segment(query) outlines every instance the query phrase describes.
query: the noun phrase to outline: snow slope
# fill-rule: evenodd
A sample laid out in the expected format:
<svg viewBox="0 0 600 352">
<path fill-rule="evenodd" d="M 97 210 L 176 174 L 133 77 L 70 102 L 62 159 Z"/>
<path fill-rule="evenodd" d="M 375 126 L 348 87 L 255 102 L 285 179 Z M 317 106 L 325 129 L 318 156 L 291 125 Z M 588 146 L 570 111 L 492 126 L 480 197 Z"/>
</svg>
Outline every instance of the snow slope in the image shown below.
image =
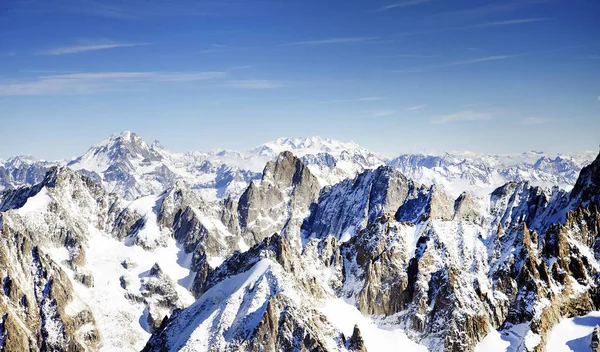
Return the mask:
<svg viewBox="0 0 600 352">
<path fill-rule="evenodd" d="M 340 298 L 335 298 L 326 301 L 322 307 L 322 311 L 333 325 L 347 336 L 351 336 L 355 325 L 359 327 L 366 347 L 368 351 L 379 351 L 384 352 L 399 351 L 399 350 L 408 352 L 417 351 L 423 352 L 429 350 L 424 346 L 420 345 L 410 340 L 406 335 L 402 329 L 391 327 L 387 328 L 381 327 L 374 323 L 370 318 L 366 317 L 353 305 Z"/>
<path fill-rule="evenodd" d="M 549 335 L 547 346 L 545 352 L 559 352 L 582 351 L 590 351 L 591 334 L 595 327 L 600 325 L 600 311 L 594 311 L 584 316 L 576 317 L 563 320 L 553 328 Z"/>
<path fill-rule="evenodd" d="M 131 293 L 139 295 L 142 281 L 154 264 L 158 263 L 165 272 L 176 282 L 185 284 L 190 272 L 185 259 L 173 240 L 169 241 L 167 247 L 158 248 L 153 251 L 147 251 L 138 246 L 129 246 L 90 226 L 89 233 L 86 265 L 82 268 L 94 277 L 94 286 L 89 288 L 74 280 L 74 272 L 63 264 L 63 269 L 71 276 L 76 296 L 75 302 L 66 307 L 76 316 L 86 304 L 93 313 L 103 341 L 102 351 L 139 351 L 143 347 L 150 335 L 147 329 L 145 305 L 130 300 L 125 297 L 120 277 L 124 277 L 131 281 Z M 189 305 L 195 300 L 186 288 L 180 284 L 177 288 L 177 292 L 185 305 Z M 132 261 L 136 267 L 127 269 L 120 263 L 127 259 Z M 57 263 L 63 262 L 60 255 L 51 249 L 49 251 Z"/>
</svg>

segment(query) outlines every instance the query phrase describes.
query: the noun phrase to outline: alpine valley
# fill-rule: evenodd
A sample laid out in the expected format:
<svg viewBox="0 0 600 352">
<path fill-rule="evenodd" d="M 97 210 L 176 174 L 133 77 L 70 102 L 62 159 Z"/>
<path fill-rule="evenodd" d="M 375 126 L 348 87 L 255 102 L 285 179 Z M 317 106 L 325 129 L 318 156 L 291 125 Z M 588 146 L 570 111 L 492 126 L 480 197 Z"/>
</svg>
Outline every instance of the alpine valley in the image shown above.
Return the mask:
<svg viewBox="0 0 600 352">
<path fill-rule="evenodd" d="M 132 132 L 123 132 L 97 144 L 73 160 L 43 161 L 26 155 L 0 161 L 0 350 L 5 351 L 581 351 L 600 352 L 600 157 L 592 152 L 551 155 L 539 152 L 499 155 L 460 152 L 437 155 L 409 154 L 391 157 L 348 143 L 318 137 L 278 139 L 244 152 L 227 150 L 175 153 L 156 142 L 149 144 Z"/>
</svg>

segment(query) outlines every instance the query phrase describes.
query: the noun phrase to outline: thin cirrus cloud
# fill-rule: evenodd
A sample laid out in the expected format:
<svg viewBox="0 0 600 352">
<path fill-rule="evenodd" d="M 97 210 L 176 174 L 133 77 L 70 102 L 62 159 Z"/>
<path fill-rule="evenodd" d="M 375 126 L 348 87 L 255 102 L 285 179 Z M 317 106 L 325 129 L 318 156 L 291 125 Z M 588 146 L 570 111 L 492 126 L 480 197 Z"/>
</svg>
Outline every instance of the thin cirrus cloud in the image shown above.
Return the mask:
<svg viewBox="0 0 600 352">
<path fill-rule="evenodd" d="M 216 9 L 217 4 L 207 4 L 206 2 L 162 1 L 146 1 L 142 4 L 134 1 L 121 1 L 121 2 L 98 0 L 64 0 L 60 1 L 37 1 L 33 7 L 29 1 L 16 2 L 15 6 L 11 9 L 13 12 L 28 13 L 59 13 L 76 14 L 120 20 L 130 20 L 153 17 L 207 16 Z"/>
<path fill-rule="evenodd" d="M 218 85 L 224 87 L 236 88 L 257 90 L 262 89 L 268 89 L 284 87 L 284 85 L 280 83 L 269 80 L 231 80 Z"/>
<path fill-rule="evenodd" d="M 449 11 L 436 14 L 431 16 L 432 20 L 438 21 L 443 20 L 461 21 L 466 20 L 472 20 L 470 19 L 485 17 L 505 12 L 511 12 L 530 5 L 544 2 L 547 0 L 520 0 L 522 1 L 503 2 L 495 4 L 489 4 L 468 8 Z"/>
<path fill-rule="evenodd" d="M 407 1 L 398 2 L 390 4 L 380 7 L 377 11 L 378 12 L 387 11 L 392 9 L 405 7 L 417 5 L 430 2 L 432 0 L 405 0 Z"/>
<path fill-rule="evenodd" d="M 512 55 L 497 55 L 470 59 L 440 64 L 426 66 L 395 70 L 390 71 L 396 73 L 406 73 L 423 72 L 438 69 L 456 66 L 466 65 L 479 63 L 484 62 L 503 60 L 519 56 L 519 54 L 514 54 Z"/>
<path fill-rule="evenodd" d="M 385 100 L 387 98 L 383 97 L 376 96 L 373 96 L 369 97 L 365 97 L 350 99 L 333 100 L 324 102 L 324 104 L 334 104 L 347 103 L 364 102 L 368 102 Z"/>
<path fill-rule="evenodd" d="M 492 27 L 503 26 L 523 24 L 528 23 L 541 22 L 553 20 L 552 18 L 525 18 L 523 19 L 516 19 L 500 21 L 496 21 L 488 22 L 477 25 L 475 26 L 480 27 Z"/>
<path fill-rule="evenodd" d="M 546 124 L 554 122 L 554 119 L 550 118 L 538 117 L 526 117 L 521 120 L 521 124 L 526 125 L 537 125 Z"/>
<path fill-rule="evenodd" d="M 342 37 L 340 38 L 333 38 L 318 40 L 304 41 L 294 42 L 282 44 L 284 46 L 317 46 L 324 45 L 339 44 L 360 42 L 364 42 L 376 39 L 379 37 Z"/>
<path fill-rule="evenodd" d="M 519 25 L 530 23 L 549 21 L 554 20 L 554 18 L 522 18 L 520 19 L 514 19 L 499 21 L 493 21 L 473 24 L 463 25 L 446 26 L 439 28 L 426 30 L 396 33 L 391 36 L 396 37 L 405 37 L 419 35 L 426 35 L 431 34 L 444 33 L 454 31 L 459 31 L 470 30 L 474 28 L 501 27 Z"/>
<path fill-rule="evenodd" d="M 111 91 L 120 91 L 156 83 L 175 83 L 216 80 L 226 77 L 226 72 L 164 72 L 149 71 L 145 72 L 100 72 L 45 75 L 32 80 L 24 80 L 8 82 L 0 82 L 0 96 L 62 95 L 89 94 Z"/>
<path fill-rule="evenodd" d="M 439 55 L 433 55 L 413 54 L 399 54 L 395 55 L 390 55 L 374 56 L 371 58 L 376 59 L 384 59 L 403 58 L 432 58 L 439 57 Z"/>
<path fill-rule="evenodd" d="M 406 110 L 411 111 L 415 111 L 423 109 L 427 107 L 427 105 L 426 104 L 422 104 L 420 105 L 412 106 L 407 108 Z"/>
<path fill-rule="evenodd" d="M 83 42 L 75 45 L 59 47 L 57 48 L 41 51 L 37 55 L 60 55 L 73 54 L 94 51 L 110 49 L 132 47 L 150 45 L 153 43 L 121 43 L 110 41 L 93 41 L 89 42 Z"/>
<path fill-rule="evenodd" d="M 372 117 L 383 117 L 392 115 L 396 113 L 394 110 L 376 110 L 378 111 L 373 111 L 371 114 Z"/>
<path fill-rule="evenodd" d="M 488 120 L 492 118 L 492 114 L 484 112 L 477 112 L 468 110 L 464 110 L 453 114 L 443 115 L 439 116 L 431 121 L 433 122 L 431 123 L 440 124 L 459 122 L 472 122 L 479 121 Z"/>
</svg>

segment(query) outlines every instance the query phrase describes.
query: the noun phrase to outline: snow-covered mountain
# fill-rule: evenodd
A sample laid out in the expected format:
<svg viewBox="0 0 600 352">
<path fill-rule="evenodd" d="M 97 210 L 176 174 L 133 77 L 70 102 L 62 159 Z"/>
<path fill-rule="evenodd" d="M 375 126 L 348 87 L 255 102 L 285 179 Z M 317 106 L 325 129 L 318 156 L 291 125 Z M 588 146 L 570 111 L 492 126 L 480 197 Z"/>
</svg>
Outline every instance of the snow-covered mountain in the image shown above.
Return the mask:
<svg viewBox="0 0 600 352">
<path fill-rule="evenodd" d="M 447 191 L 456 196 L 464 191 L 469 191 L 479 195 L 485 195 L 505 183 L 510 181 L 529 182 L 536 185 L 546 187 L 558 186 L 564 189 L 569 189 L 573 186 L 582 167 L 590 163 L 595 158 L 595 153 L 589 152 L 549 155 L 538 152 L 528 152 L 520 154 L 492 155 L 463 152 L 464 153 L 447 153 L 443 155 L 406 154 L 393 159 L 387 164 L 398 169 L 409 177 L 424 183 L 442 185 Z"/>
<path fill-rule="evenodd" d="M 32 156 L 28 155 L 17 156 L 12 157 L 5 161 L 0 159 L 0 191 L 7 189 L 12 189 L 24 185 L 33 185 L 42 181 L 47 171 L 52 166 L 63 164 L 65 162 L 50 162 L 39 160 Z"/>
<path fill-rule="evenodd" d="M 138 197 L 159 193 L 172 186 L 177 181 L 184 181 L 193 189 L 198 190 L 206 200 L 225 199 L 228 195 L 239 196 L 252 180 L 259 179 L 265 165 L 268 161 L 275 160 L 281 151 L 290 151 L 305 163 L 322 186 L 330 186 L 347 179 L 352 179 L 365 170 L 371 170 L 383 165 L 388 165 L 398 169 L 408 177 L 426 185 L 439 185 L 455 197 L 465 191 L 480 196 L 485 196 L 504 183 L 512 181 L 526 182 L 545 187 L 558 186 L 567 190 L 572 187 L 581 168 L 593 160 L 595 154 L 590 152 L 551 155 L 538 152 L 528 152 L 520 154 L 492 155 L 463 152 L 440 155 L 407 154 L 390 159 L 361 147 L 353 142 L 344 142 L 318 137 L 294 138 L 280 138 L 243 152 L 227 150 L 179 153 L 167 150 L 156 141 L 150 145 L 132 132 L 124 132 L 99 143 L 90 148 L 84 155 L 68 162 L 69 166 L 86 174 L 109 190 L 132 200 Z M 15 157 L 0 163 L 0 190 L 38 183 L 50 166 L 67 164 L 63 161 L 52 162 L 40 161 L 29 157 Z"/>
<path fill-rule="evenodd" d="M 486 200 L 473 199 L 467 192 L 454 200 L 438 188 L 417 185 L 393 169 L 384 167 L 363 173 L 355 181 L 346 181 L 322 192 L 302 227 L 302 248 L 295 247 L 297 233 L 288 231 L 284 224 L 280 233 L 264 239 L 244 253 L 236 253 L 207 275 L 196 292 L 200 297 L 191 307 L 175 313 L 152 337 L 144 350 L 212 348 L 222 351 L 237 345 L 245 350 L 273 349 L 346 351 L 391 350 L 473 351 L 500 346 L 497 340 L 506 341 L 511 350 L 543 350 L 554 325 L 563 317 L 572 317 L 600 310 L 597 288 L 600 274 L 600 232 L 597 193 L 600 158 L 584 170 L 571 194 L 557 189 L 550 191 L 524 183 L 510 183 L 498 189 Z"/>
<path fill-rule="evenodd" d="M 394 165 L 357 146 L 319 139 L 281 139 L 248 152 L 171 153 L 156 143 L 149 145 L 132 133 L 123 133 L 95 146 L 68 165 L 44 165 L 49 170 L 38 180 L 21 178 L 23 185 L 0 191 L 0 351 L 56 350 L 189 351 L 199 350 L 306 351 L 486 351 L 491 350 L 538 351 L 592 345 L 600 307 L 600 156 L 577 172 L 569 188 L 536 186 L 538 179 L 511 180 L 486 193 L 477 191 L 490 185 L 485 172 L 494 169 L 502 179 L 504 167 L 520 167 L 525 175 L 550 175 L 567 178 L 586 157 L 489 156 L 413 157 Z M 334 184 L 324 184 L 322 174 L 336 171 L 339 160 L 349 157 L 356 169 Z M 444 175 L 443 182 L 432 183 L 407 176 L 410 165 Z M 265 159 L 260 175 L 239 166 Z M 446 187 L 459 179 L 467 190 L 457 195 Z M 33 161 L 12 163 L 13 170 L 31 168 Z M 587 328 L 570 329 L 569 321 L 576 325 L 584 319 Z M 240 164 L 225 163 L 226 158 L 239 160 Z"/>
<path fill-rule="evenodd" d="M 195 153 L 174 153 L 164 149 L 157 141 L 150 146 L 133 132 L 125 132 L 118 135 L 113 135 L 107 140 L 93 146 L 83 155 L 68 163 L 72 169 L 78 170 L 104 185 L 107 190 L 123 195 L 127 199 L 134 199 L 138 197 L 160 193 L 174 185 L 179 180 L 186 182 L 191 188 L 196 189 L 208 199 L 222 198 L 228 194 L 240 194 L 251 180 L 257 178 L 258 174 L 223 164 L 212 163 L 209 159 Z"/>
<path fill-rule="evenodd" d="M 385 164 L 387 160 L 383 156 L 361 147 L 353 142 L 342 142 L 328 138 L 314 137 L 306 137 L 304 138 L 279 138 L 243 152 L 221 150 L 205 154 L 206 158 L 214 162 L 234 165 L 240 168 L 260 172 L 267 161 L 275 159 L 282 151 L 289 151 L 303 160 L 317 178 L 322 186 L 331 185 L 348 178 L 353 178 L 359 173 L 367 169 L 372 169 Z"/>
</svg>

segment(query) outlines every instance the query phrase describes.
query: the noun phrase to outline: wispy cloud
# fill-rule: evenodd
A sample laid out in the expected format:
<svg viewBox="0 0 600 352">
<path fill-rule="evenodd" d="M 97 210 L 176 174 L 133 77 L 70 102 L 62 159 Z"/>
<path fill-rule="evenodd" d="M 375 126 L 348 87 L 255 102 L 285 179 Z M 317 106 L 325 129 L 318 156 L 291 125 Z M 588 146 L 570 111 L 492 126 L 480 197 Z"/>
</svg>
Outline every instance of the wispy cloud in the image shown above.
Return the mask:
<svg viewBox="0 0 600 352">
<path fill-rule="evenodd" d="M 521 124 L 526 125 L 538 125 L 551 123 L 555 121 L 555 120 L 551 118 L 539 117 L 527 117 L 520 120 Z"/>
<path fill-rule="evenodd" d="M 483 23 L 475 26 L 480 27 L 491 27 L 502 26 L 515 25 L 529 23 L 548 21 L 553 20 L 552 18 L 526 18 L 522 19 L 516 19 L 500 21 L 495 21 Z"/>
<path fill-rule="evenodd" d="M 517 56 L 518 55 L 494 55 L 496 56 L 492 56 L 477 58 L 454 62 L 442 65 L 441 66 L 441 67 L 445 67 L 461 65 L 476 63 L 491 61 L 503 60 Z"/>
<path fill-rule="evenodd" d="M 440 124 L 447 123 L 472 121 L 470 122 L 486 120 L 493 118 L 490 113 L 465 110 L 466 111 L 462 111 L 452 114 L 446 115 L 442 115 L 432 120 L 432 123 Z"/>
<path fill-rule="evenodd" d="M 392 115 L 396 113 L 396 111 L 392 110 L 376 110 L 378 111 L 373 111 L 370 115 L 373 117 L 382 117 Z"/>
<path fill-rule="evenodd" d="M 378 39 L 377 37 L 345 37 L 343 38 L 334 38 L 318 40 L 306 41 L 294 42 L 283 44 L 281 45 L 286 46 L 296 46 L 300 45 L 313 46 L 325 45 L 338 44 L 348 43 L 363 42 L 371 40 Z"/>
<path fill-rule="evenodd" d="M 214 44 L 210 44 L 212 45 L 208 48 L 200 51 L 200 53 L 209 53 L 220 52 L 227 49 L 231 49 L 232 48 L 226 45 Z"/>
<path fill-rule="evenodd" d="M 524 1 L 505 2 L 494 4 L 490 4 L 469 8 L 450 11 L 436 14 L 431 17 L 437 21 L 444 19 L 447 20 L 466 20 L 494 15 L 499 13 L 515 11 L 529 5 L 545 2 L 547 0 L 526 0 Z"/>
<path fill-rule="evenodd" d="M 41 14 L 52 13 L 69 13 L 120 20 L 132 20 L 151 17 L 182 16 L 206 16 L 210 10 L 217 10 L 219 4 L 210 2 L 170 1 L 119 1 L 119 2 L 99 0 L 63 0 L 50 2 L 46 1 L 37 1 L 33 4 L 30 4 L 34 1 L 24 1 L 16 2 L 16 5 L 9 10 L 13 12 Z"/>
<path fill-rule="evenodd" d="M 401 73 L 408 73 L 421 72 L 450 67 L 457 66 L 473 64 L 484 62 L 503 60 L 515 57 L 524 54 L 515 54 L 513 55 L 499 55 L 483 57 L 476 58 L 446 63 L 439 64 L 420 67 L 410 68 L 405 69 L 393 70 L 390 72 Z"/>
<path fill-rule="evenodd" d="M 76 45 L 60 47 L 52 49 L 42 51 L 37 54 L 42 55 L 60 55 L 80 53 L 85 52 L 102 50 L 118 48 L 130 47 L 143 46 L 153 44 L 151 43 L 121 43 L 110 41 L 90 41 L 88 42 L 82 42 Z"/>
<path fill-rule="evenodd" d="M 397 8 L 399 8 L 417 5 L 424 3 L 430 2 L 432 0 L 407 0 L 399 2 L 393 3 L 383 6 L 376 11 L 378 12 L 385 11 Z"/>
<path fill-rule="evenodd" d="M 447 24 L 438 28 L 423 30 L 407 32 L 394 33 L 391 37 L 407 37 L 411 36 L 444 33 L 458 31 L 472 30 L 474 28 L 499 27 L 546 21 L 555 20 L 552 18 L 526 18 L 524 19 L 515 19 L 499 21 L 494 21 L 472 24 L 458 24 L 453 25 Z M 439 25 L 439 20 L 434 15 L 434 20 L 431 24 Z M 466 18 L 463 22 L 468 22 Z"/>
<path fill-rule="evenodd" d="M 382 59 L 401 58 L 430 58 L 439 57 L 439 55 L 432 55 L 412 54 L 399 54 L 395 55 L 390 55 L 374 56 L 371 58 L 376 59 Z"/>
<path fill-rule="evenodd" d="M 383 97 L 374 96 L 372 97 L 365 97 L 350 99 L 335 100 L 323 102 L 326 104 L 350 103 L 359 102 L 368 102 L 385 100 L 387 98 Z"/>
<path fill-rule="evenodd" d="M 224 87 L 228 87 L 246 89 L 268 89 L 284 87 L 284 85 L 280 83 L 269 80 L 232 80 L 221 84 L 218 86 Z"/>
<path fill-rule="evenodd" d="M 169 83 L 201 81 L 219 79 L 226 76 L 226 72 L 157 72 L 149 71 L 147 72 L 103 72 L 81 73 L 61 74 L 40 76 L 32 80 L 24 80 L 8 82 L 0 82 L 0 95 L 16 96 L 21 95 L 56 95 L 89 94 L 110 91 L 116 91 L 138 87 L 143 84 L 156 83 Z"/>
<path fill-rule="evenodd" d="M 427 107 L 429 105 L 423 104 L 422 105 L 418 105 L 409 107 L 405 110 L 411 111 L 414 111 L 423 109 Z"/>
</svg>

